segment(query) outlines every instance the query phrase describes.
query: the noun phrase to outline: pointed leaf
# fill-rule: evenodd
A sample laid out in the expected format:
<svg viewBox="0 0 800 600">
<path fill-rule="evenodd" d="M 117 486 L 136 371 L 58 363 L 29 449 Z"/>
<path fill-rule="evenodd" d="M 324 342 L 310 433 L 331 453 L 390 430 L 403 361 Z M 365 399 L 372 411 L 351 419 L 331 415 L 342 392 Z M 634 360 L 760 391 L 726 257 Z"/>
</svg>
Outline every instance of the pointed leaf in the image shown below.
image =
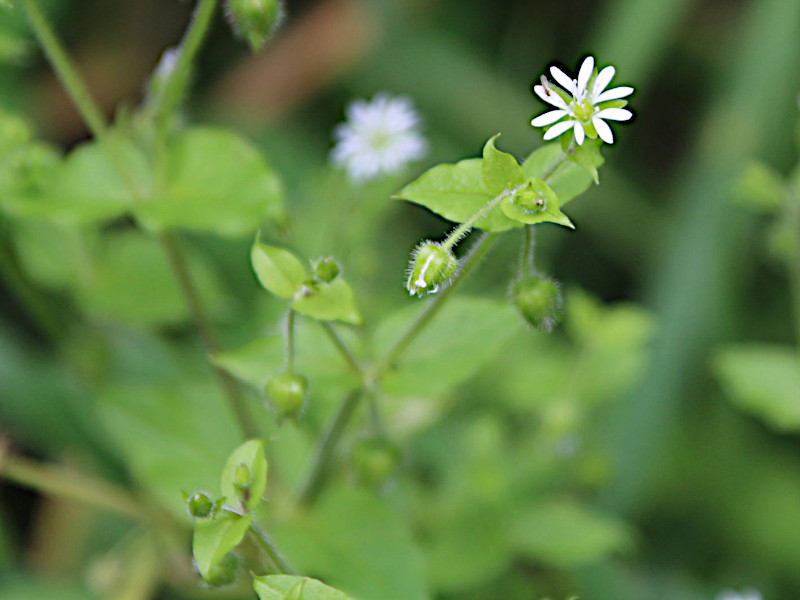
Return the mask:
<svg viewBox="0 0 800 600">
<path fill-rule="evenodd" d="M 287 575 L 254 576 L 254 588 L 260 600 L 351 600 L 347 595 L 313 578 Z"/>
<path fill-rule="evenodd" d="M 256 242 L 253 246 L 251 252 L 251 263 L 259 281 L 264 288 L 280 298 L 291 299 L 300 291 L 307 276 L 305 268 L 301 262 L 288 250 Z"/>
<path fill-rule="evenodd" d="M 239 545 L 248 531 L 252 518 L 252 514 L 239 515 L 224 511 L 213 519 L 195 521 L 192 551 L 199 571 L 204 578 L 208 576 L 211 569 L 229 552 Z"/>
<path fill-rule="evenodd" d="M 553 190 L 540 179 L 529 179 L 524 186 L 502 201 L 501 206 L 503 213 L 508 217 L 526 224 L 534 224 L 544 222 L 550 222 L 563 225 L 574 229 L 574 225 L 564 213 L 559 209 L 559 199 Z"/>
<path fill-rule="evenodd" d="M 510 154 L 497 150 L 495 146 L 495 140 L 501 134 L 497 134 L 488 140 L 485 145 L 483 151 L 482 176 L 484 185 L 490 195 L 495 196 L 505 190 L 523 182 L 524 178 L 521 168 L 516 159 Z"/>
<path fill-rule="evenodd" d="M 342 277 L 338 277 L 329 283 L 318 283 L 312 288 L 306 288 L 308 293 L 303 292 L 294 299 L 292 306 L 296 311 L 319 320 L 339 320 L 357 325 L 362 323 L 362 318 L 356 306 L 353 292 L 351 288 Z"/>
<path fill-rule="evenodd" d="M 236 471 L 239 465 L 244 465 L 249 472 L 251 480 L 248 484 L 246 498 L 243 503 L 246 510 L 253 510 L 261 501 L 266 488 L 268 467 L 264 452 L 263 442 L 259 440 L 249 440 L 233 451 L 226 464 L 221 476 L 221 489 L 222 495 L 231 501 L 235 498 L 242 498 L 242 492 L 235 484 Z"/>
</svg>

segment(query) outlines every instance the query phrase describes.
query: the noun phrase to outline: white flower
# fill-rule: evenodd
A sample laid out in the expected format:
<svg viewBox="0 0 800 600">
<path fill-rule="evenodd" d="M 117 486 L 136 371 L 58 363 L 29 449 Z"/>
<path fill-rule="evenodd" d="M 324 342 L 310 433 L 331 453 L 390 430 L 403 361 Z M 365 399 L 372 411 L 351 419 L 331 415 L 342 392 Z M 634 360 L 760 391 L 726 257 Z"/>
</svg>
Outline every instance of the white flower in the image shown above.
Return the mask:
<svg viewBox="0 0 800 600">
<path fill-rule="evenodd" d="M 751 588 L 744 590 L 740 593 L 733 590 L 723 590 L 716 598 L 716 600 L 762 600 L 761 594 L 756 590 Z"/>
<path fill-rule="evenodd" d="M 372 179 L 382 174 L 396 173 L 408 163 L 423 157 L 427 149 L 427 142 L 419 131 L 420 119 L 410 99 L 403 96 L 393 97 L 385 93 L 379 93 L 370 101 L 359 99 L 350 103 L 346 109 L 347 121 L 336 126 L 333 133 L 336 143 L 330 154 L 332 162 L 343 167 L 353 181 L 360 182 Z"/>
<path fill-rule="evenodd" d="M 605 105 L 605 103 L 623 98 L 629 95 L 635 90 L 627 85 L 606 90 L 616 72 L 614 66 L 607 66 L 595 75 L 594 58 L 590 56 L 584 60 L 579 70 L 577 79 L 572 79 L 557 67 L 552 66 L 550 70 L 552 77 L 567 93 L 553 87 L 543 75 L 540 85 L 535 85 L 533 89 L 538 97 L 557 108 L 532 119 L 531 125 L 535 127 L 552 126 L 544 133 L 544 140 L 550 140 L 572 129 L 577 143 L 582 145 L 587 134 L 593 138 L 599 136 L 604 142 L 611 144 L 614 140 L 613 133 L 605 120 L 618 121 L 627 121 L 633 116 L 631 112 L 623 108 Z"/>
</svg>

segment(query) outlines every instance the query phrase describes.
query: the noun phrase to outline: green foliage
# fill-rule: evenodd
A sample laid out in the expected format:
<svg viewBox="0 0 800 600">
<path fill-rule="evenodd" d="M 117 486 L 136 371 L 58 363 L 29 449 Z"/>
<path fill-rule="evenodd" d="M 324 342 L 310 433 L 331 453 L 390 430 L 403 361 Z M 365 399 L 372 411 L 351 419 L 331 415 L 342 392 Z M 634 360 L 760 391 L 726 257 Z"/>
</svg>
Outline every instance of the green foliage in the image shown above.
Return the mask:
<svg viewBox="0 0 800 600">
<path fill-rule="evenodd" d="M 307 273 L 302 263 L 288 250 L 256 242 L 253 246 L 251 252 L 251 263 L 257 277 L 262 286 L 268 291 L 281 298 L 288 299 L 293 299 L 302 288 L 307 278 Z"/>
<path fill-rule="evenodd" d="M 258 440 L 249 440 L 234 450 L 228 459 L 222 472 L 220 488 L 223 495 L 231 502 L 235 500 L 241 504 L 241 509 L 245 511 L 253 510 L 261 501 L 266 490 L 268 469 L 264 451 L 263 441 Z M 242 465 L 246 470 L 246 481 L 241 481 L 237 478 L 237 474 L 242 471 Z"/>
<path fill-rule="evenodd" d="M 338 277 L 329 283 L 321 282 L 302 291 L 292 302 L 292 308 L 298 312 L 316 319 L 327 321 L 338 320 L 359 326 L 363 321 L 356 305 L 354 294 L 349 284 L 342 277 Z"/>
<path fill-rule="evenodd" d="M 543 181 L 539 179 L 529 179 L 512 194 L 504 199 L 501 204 L 501 209 L 507 217 L 528 225 L 545 222 L 557 223 L 575 229 L 569 218 L 560 211 L 558 195 Z"/>
<path fill-rule="evenodd" d="M 522 183 L 524 178 L 522 171 L 516 159 L 510 154 L 496 150 L 495 141 L 499 135 L 498 133 L 487 141 L 483 150 L 483 159 L 481 165 L 484 186 L 491 196 L 495 196 L 506 190 Z"/>
<path fill-rule="evenodd" d="M 239 515 L 229 512 L 223 511 L 213 519 L 195 521 L 192 551 L 198 571 L 204 578 L 208 579 L 211 572 L 234 549 L 240 544 L 249 529 L 252 519 L 252 514 Z"/>
<path fill-rule="evenodd" d="M 746 206 L 755 211 L 767 214 L 775 214 L 780 208 L 786 196 L 786 186 L 781 175 L 763 163 L 757 162 L 751 162 L 746 167 L 734 189 L 734 199 L 739 203 Z"/>
<path fill-rule="evenodd" d="M 800 431 L 800 358 L 796 349 L 782 346 L 750 343 L 720 348 L 713 359 L 713 367 L 716 375 L 732 402 L 742 410 L 763 420 L 772 427 L 784 432 Z"/>
<path fill-rule="evenodd" d="M 545 180 L 558 197 L 560 205 L 562 206 L 589 188 L 591 184 L 593 174 L 575 162 L 566 160 L 559 143 L 551 143 L 540 148 L 531 153 L 521 166 L 526 178 L 539 178 Z"/>
<path fill-rule="evenodd" d="M 343 593 L 312 578 L 287 575 L 268 575 L 254 578 L 254 588 L 260 600 L 349 600 L 348 596 Z"/>
</svg>

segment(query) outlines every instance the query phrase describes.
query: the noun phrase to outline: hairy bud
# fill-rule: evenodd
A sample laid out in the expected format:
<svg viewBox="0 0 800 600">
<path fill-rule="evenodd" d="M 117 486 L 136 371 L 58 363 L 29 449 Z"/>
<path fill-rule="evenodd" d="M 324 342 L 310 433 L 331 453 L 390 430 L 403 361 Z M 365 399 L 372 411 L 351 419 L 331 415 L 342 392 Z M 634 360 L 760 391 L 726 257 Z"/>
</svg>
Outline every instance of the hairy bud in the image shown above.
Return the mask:
<svg viewBox="0 0 800 600">
<path fill-rule="evenodd" d="M 329 283 L 335 279 L 340 273 L 340 268 L 336 260 L 330 257 L 326 257 L 318 260 L 315 264 L 313 269 L 315 278 L 324 283 Z"/>
<path fill-rule="evenodd" d="M 193 518 L 210 518 L 214 516 L 215 510 L 215 503 L 210 499 L 208 495 L 202 492 L 196 492 L 186 498 L 187 505 L 189 513 Z"/>
<path fill-rule="evenodd" d="M 526 321 L 533 326 L 549 333 L 560 319 L 560 313 L 562 301 L 561 293 L 558 284 L 546 278 L 534 276 L 526 276 L 512 284 L 510 292 L 513 303 Z"/>
<path fill-rule="evenodd" d="M 447 283 L 457 270 L 458 261 L 451 251 L 431 241 L 424 241 L 414 250 L 409 269 L 409 274 L 406 286 L 410 295 L 420 295 L 437 292 L 439 288 Z"/>
<path fill-rule="evenodd" d="M 282 0 L 227 0 L 227 15 L 231 26 L 238 35 L 246 40 L 253 50 L 257 50 L 272 37 L 283 19 L 284 11 L 284 5 Z"/>
<path fill-rule="evenodd" d="M 264 391 L 268 404 L 280 420 L 288 418 L 296 418 L 302 411 L 306 402 L 308 389 L 308 382 L 306 378 L 300 375 L 289 373 L 285 373 L 271 378 L 265 385 Z"/>
</svg>

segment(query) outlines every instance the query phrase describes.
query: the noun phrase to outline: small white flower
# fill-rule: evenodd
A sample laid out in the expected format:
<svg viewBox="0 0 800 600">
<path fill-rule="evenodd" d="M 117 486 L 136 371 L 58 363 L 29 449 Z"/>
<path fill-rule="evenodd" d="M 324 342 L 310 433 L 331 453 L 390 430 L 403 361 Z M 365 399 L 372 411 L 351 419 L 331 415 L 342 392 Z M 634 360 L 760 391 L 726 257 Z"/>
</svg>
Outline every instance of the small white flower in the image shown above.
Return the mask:
<svg viewBox="0 0 800 600">
<path fill-rule="evenodd" d="M 330 156 L 333 163 L 344 167 L 352 181 L 362 182 L 384 174 L 396 173 L 408 163 L 423 157 L 427 149 L 427 142 L 419 131 L 420 119 L 410 99 L 403 96 L 393 97 L 385 93 L 379 93 L 370 101 L 361 99 L 351 102 L 346 109 L 347 121 L 336 126 L 333 133 L 336 142 Z"/>
<path fill-rule="evenodd" d="M 612 144 L 614 139 L 611 129 L 605 121 L 627 121 L 634 115 L 627 109 L 603 105 L 630 95 L 635 90 L 628 86 L 606 89 L 614 76 L 615 68 L 608 65 L 595 75 L 594 58 L 589 56 L 583 62 L 579 70 L 577 79 L 572 79 L 561 70 L 553 65 L 550 69 L 552 77 L 566 92 L 553 88 L 548 80 L 542 76 L 540 85 L 535 85 L 533 89 L 537 96 L 556 108 L 533 119 L 530 124 L 535 127 L 543 127 L 552 126 L 544 133 L 544 140 L 550 140 L 572 129 L 577 143 L 582 145 L 588 132 L 592 138 L 594 131 L 605 143 Z"/>
<path fill-rule="evenodd" d="M 716 600 L 762 600 L 761 594 L 756 590 L 751 588 L 744 590 L 740 593 L 733 590 L 723 590 L 716 598 Z"/>
</svg>

